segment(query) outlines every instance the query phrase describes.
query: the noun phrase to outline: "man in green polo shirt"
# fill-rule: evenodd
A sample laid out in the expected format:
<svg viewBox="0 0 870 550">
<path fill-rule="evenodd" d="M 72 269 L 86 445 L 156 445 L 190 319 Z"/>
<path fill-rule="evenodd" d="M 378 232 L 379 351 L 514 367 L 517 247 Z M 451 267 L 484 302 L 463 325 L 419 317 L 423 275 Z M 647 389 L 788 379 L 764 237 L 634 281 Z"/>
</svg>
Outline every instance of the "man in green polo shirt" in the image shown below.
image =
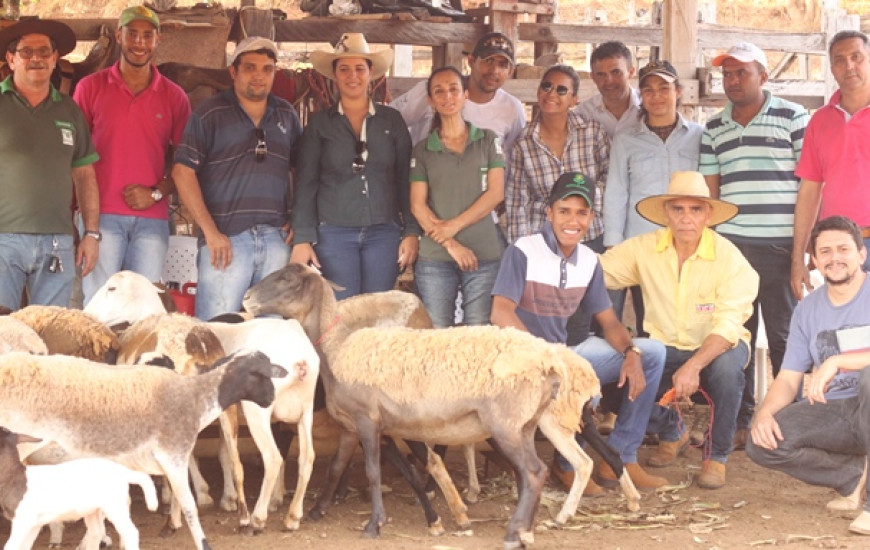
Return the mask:
<svg viewBox="0 0 870 550">
<path fill-rule="evenodd" d="M 76 37 L 69 27 L 57 21 L 43 20 L 26 20 L 0 31 L 0 47 L 13 73 L 0 84 L 0 162 L 0 174 L 0 235 L 0 305 L 15 311 L 20 306 L 22 291 L 26 289 L 28 303 L 69 306 L 76 265 L 81 265 L 83 274 L 89 273 L 96 263 L 100 238 L 98 189 L 93 164 L 99 158 L 93 146 L 85 119 L 72 99 L 59 93 L 49 81 L 59 57 L 67 54 L 75 47 Z M 76 196 L 86 230 L 77 250 L 74 249 L 72 213 L 73 189 Z"/>
</svg>

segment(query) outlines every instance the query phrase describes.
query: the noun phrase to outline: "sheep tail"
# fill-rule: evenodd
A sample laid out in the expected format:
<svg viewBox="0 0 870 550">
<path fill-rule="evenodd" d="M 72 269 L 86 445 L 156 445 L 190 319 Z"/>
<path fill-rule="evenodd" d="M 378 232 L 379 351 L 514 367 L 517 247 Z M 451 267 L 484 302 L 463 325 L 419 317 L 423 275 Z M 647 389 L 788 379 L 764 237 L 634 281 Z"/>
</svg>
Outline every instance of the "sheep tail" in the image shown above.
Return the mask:
<svg viewBox="0 0 870 550">
<path fill-rule="evenodd" d="M 158 499 L 154 483 L 150 475 L 140 472 L 130 471 L 129 483 L 137 485 L 141 488 L 144 494 L 147 509 L 153 512 L 158 510 Z"/>
</svg>

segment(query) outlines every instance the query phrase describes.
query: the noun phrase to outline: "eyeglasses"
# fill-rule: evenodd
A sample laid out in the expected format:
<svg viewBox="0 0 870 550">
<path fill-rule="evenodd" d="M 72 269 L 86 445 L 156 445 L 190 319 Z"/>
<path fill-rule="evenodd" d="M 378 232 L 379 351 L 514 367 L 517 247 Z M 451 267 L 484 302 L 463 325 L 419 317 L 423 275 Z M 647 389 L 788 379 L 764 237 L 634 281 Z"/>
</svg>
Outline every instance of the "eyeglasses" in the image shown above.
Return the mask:
<svg viewBox="0 0 870 550">
<path fill-rule="evenodd" d="M 354 173 L 360 173 L 365 167 L 366 162 L 365 155 L 367 149 L 366 146 L 366 141 L 362 140 L 357 140 L 356 147 L 356 155 L 352 162 L 352 169 Z"/>
<path fill-rule="evenodd" d="M 555 88 L 555 92 L 560 96 L 564 96 L 568 94 L 570 90 L 567 86 L 561 85 L 555 86 L 551 81 L 545 81 L 540 84 L 540 89 L 543 93 L 548 94 L 552 92 Z"/>
<path fill-rule="evenodd" d="M 24 47 L 16 50 L 16 52 L 23 60 L 28 60 L 36 56 L 40 58 L 45 59 L 49 58 L 54 52 L 53 48 L 44 46 L 36 49 L 29 47 Z"/>
<path fill-rule="evenodd" d="M 265 160 L 268 151 L 267 148 L 265 138 L 265 134 L 264 130 L 257 128 L 259 129 L 255 129 L 255 135 L 258 141 L 258 142 L 255 148 L 255 153 L 257 162 L 261 162 Z"/>
</svg>

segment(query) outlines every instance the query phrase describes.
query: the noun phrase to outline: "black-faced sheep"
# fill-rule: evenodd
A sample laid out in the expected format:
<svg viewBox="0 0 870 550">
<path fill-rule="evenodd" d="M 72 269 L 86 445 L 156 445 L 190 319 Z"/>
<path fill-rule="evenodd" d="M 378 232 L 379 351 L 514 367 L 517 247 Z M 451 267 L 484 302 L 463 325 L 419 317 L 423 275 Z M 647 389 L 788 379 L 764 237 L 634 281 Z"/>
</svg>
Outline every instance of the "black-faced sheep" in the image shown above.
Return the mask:
<svg viewBox="0 0 870 550">
<path fill-rule="evenodd" d="M 187 480 L 187 466 L 198 433 L 230 405 L 244 399 L 267 407 L 275 396 L 271 377 L 287 376 L 284 369 L 271 363 L 263 353 L 235 354 L 219 361 L 211 371 L 192 377 L 185 377 L 167 369 L 146 366 L 110 367 L 82 359 L 59 356 L 33 356 L 21 353 L 0 355 L 0 424 L 18 433 L 26 433 L 55 443 L 67 453 L 66 458 L 104 457 L 145 473 L 165 476 L 189 525 L 197 550 L 210 549 L 199 521 L 194 501 Z M 176 513 L 170 517 L 170 530 L 180 527 L 181 517 Z"/>
<path fill-rule="evenodd" d="M 310 268 L 292 264 L 269 277 L 279 277 L 295 298 L 281 306 L 284 315 L 299 319 L 309 334 L 317 334 L 328 360 L 322 369 L 329 412 L 344 428 L 328 480 L 317 506 L 325 510 L 337 482 L 337 476 L 344 470 L 358 441 L 364 445 L 373 509 L 365 534 L 375 537 L 386 519 L 380 488 L 379 440 L 381 434 L 436 443 L 465 444 L 489 438 L 517 469 L 519 502 L 507 530 L 505 548 L 515 548 L 533 541 L 532 524 L 547 470 L 534 449 L 534 431 L 538 427 L 578 471 L 568 497 L 556 520 L 564 523 L 575 511 L 593 463 L 574 440 L 582 407 L 601 390 L 591 365 L 564 346 L 550 344 L 517 330 L 488 327 L 471 327 L 426 331 L 387 328 L 358 330 L 351 334 L 336 313 L 335 298 L 327 282 Z M 244 309 L 257 315 L 264 308 L 256 286 L 246 294 Z M 638 509 L 639 495 L 624 471 L 620 479 L 631 509 Z"/>
<path fill-rule="evenodd" d="M 158 505 L 155 487 L 149 475 L 135 471 L 109 460 L 101 458 L 83 458 L 56 465 L 24 466 L 20 461 L 17 448 L 19 442 L 38 442 L 29 436 L 14 434 L 0 427 L 0 506 L 4 515 L 13 522 L 5 550 L 30 550 L 42 526 L 50 522 L 67 521 L 84 518 L 88 531 L 79 548 L 86 550 L 98 550 L 105 531 L 103 518 L 109 519 L 118 531 L 125 550 L 139 550 L 139 533 L 130 519 L 129 508 L 129 484 L 136 484 L 142 488 L 148 509 L 155 512 Z"/>
<path fill-rule="evenodd" d="M 55 306 L 31 305 L 10 314 L 10 317 L 20 320 L 33 329 L 45 343 L 49 354 L 58 354 L 79 357 L 105 363 L 114 363 L 119 344 L 117 337 L 108 327 L 83 311 Z"/>
</svg>

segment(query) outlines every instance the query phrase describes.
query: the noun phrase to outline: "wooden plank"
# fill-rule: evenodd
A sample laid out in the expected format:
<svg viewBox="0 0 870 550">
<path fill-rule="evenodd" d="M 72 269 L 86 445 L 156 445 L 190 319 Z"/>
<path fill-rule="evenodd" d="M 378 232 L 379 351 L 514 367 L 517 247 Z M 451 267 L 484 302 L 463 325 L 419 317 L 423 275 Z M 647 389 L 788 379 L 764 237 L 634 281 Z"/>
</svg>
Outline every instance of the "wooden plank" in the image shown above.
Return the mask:
<svg viewBox="0 0 870 550">
<path fill-rule="evenodd" d="M 663 39 L 661 53 L 661 58 L 671 62 L 681 79 L 696 78 L 698 51 L 697 39 L 698 35 L 697 10 L 697 0 L 664 0 L 663 7 L 662 27 Z"/>
<path fill-rule="evenodd" d="M 341 20 L 331 17 L 309 17 L 299 20 L 275 21 L 277 42 L 322 42 L 335 43 L 344 32 L 362 32 L 369 43 L 390 44 L 404 44 L 426 46 L 440 46 L 447 43 L 475 42 L 488 31 L 487 26 L 482 24 L 468 23 L 434 24 L 423 21 L 400 21 L 396 20 L 378 21 L 351 21 Z"/>
<path fill-rule="evenodd" d="M 518 36 L 520 40 L 536 42 L 565 43 L 599 43 L 614 40 L 620 41 L 630 46 L 657 46 L 661 44 L 662 38 L 662 30 L 658 27 L 638 27 L 560 24 L 542 23 L 519 23 L 518 28 Z"/>
<path fill-rule="evenodd" d="M 495 0 L 490 3 L 489 11 L 500 11 L 520 13 L 539 14 L 551 15 L 555 13 L 554 6 L 547 4 L 537 4 L 522 2 L 514 2 L 502 0 Z"/>
<path fill-rule="evenodd" d="M 779 33 L 770 31 L 708 24 L 700 24 L 697 39 L 698 47 L 704 49 L 726 49 L 737 42 L 746 41 L 751 42 L 763 50 L 774 51 L 787 51 L 797 53 L 819 54 L 824 55 L 827 49 L 824 33 Z"/>
</svg>

